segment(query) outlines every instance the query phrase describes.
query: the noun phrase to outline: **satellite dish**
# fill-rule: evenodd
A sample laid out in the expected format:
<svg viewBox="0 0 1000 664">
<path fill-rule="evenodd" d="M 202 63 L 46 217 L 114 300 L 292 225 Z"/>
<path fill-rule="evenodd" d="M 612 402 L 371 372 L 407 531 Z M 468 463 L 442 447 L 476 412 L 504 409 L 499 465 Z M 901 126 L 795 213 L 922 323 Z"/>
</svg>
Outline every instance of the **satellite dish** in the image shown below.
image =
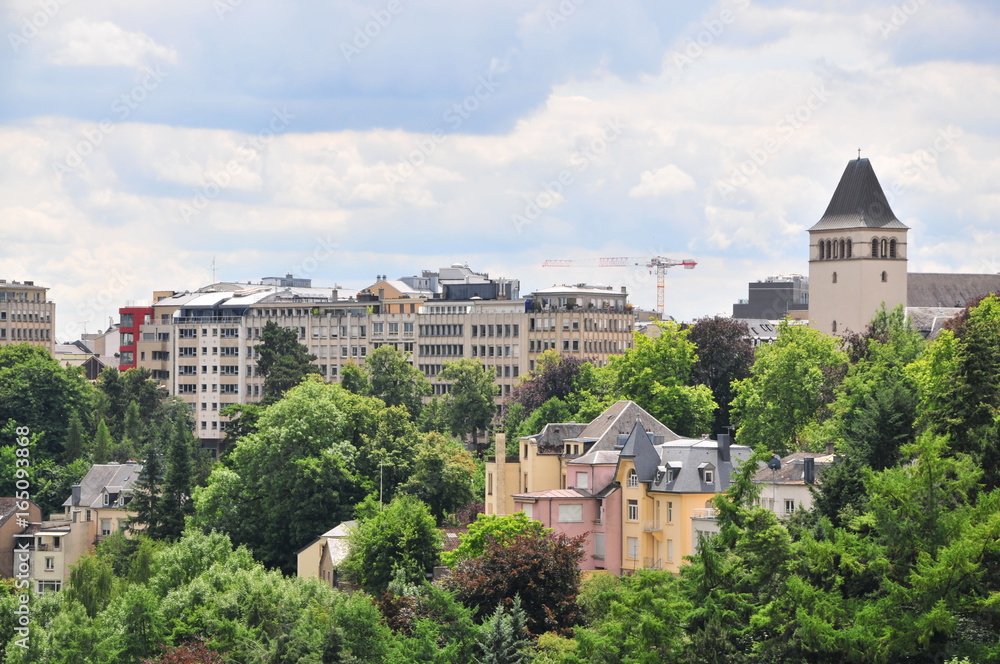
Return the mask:
<svg viewBox="0 0 1000 664">
<path fill-rule="evenodd" d="M 780 470 L 781 466 L 781 459 L 777 454 L 773 454 L 767 463 L 768 467 L 774 471 Z"/>
</svg>

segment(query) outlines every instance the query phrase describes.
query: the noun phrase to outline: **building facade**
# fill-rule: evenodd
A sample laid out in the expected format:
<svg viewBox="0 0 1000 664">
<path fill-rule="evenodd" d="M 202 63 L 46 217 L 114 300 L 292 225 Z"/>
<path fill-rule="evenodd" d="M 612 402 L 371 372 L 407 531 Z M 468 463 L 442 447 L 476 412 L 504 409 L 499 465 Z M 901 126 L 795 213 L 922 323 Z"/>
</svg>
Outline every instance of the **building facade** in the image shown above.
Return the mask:
<svg viewBox="0 0 1000 664">
<path fill-rule="evenodd" d="M 123 341 L 134 342 L 135 366 L 147 367 L 162 386 L 188 403 L 194 411 L 196 432 L 205 447 L 220 449 L 228 420 L 221 412 L 227 405 L 257 402 L 263 395 L 263 378 L 257 373 L 255 348 L 268 321 L 296 331 L 299 340 L 316 358 L 314 364 L 327 381 L 338 381 L 346 364 L 363 365 L 369 351 L 388 344 L 410 355 L 410 361 L 430 380 L 434 395 L 446 394 L 451 385 L 437 377 L 446 362 L 466 358 L 477 359 L 496 375 L 498 405 L 518 381 L 534 368 L 537 356 L 551 348 L 603 364 L 611 354 L 621 353 L 632 345 L 632 317 L 626 292 L 580 285 L 551 288 L 527 298 L 520 298 L 516 281 L 490 278 L 461 265 L 398 280 L 380 279 L 358 293 L 339 288 L 315 288 L 309 281 L 291 277 L 266 279 L 258 283 L 217 283 L 194 292 L 157 292 L 150 310 L 122 309 L 123 321 L 136 327 L 123 326 L 121 355 L 129 352 Z"/>
<path fill-rule="evenodd" d="M 728 487 L 734 467 L 751 456 L 749 447 L 731 445 L 729 437 L 690 439 L 678 436 L 633 402 L 619 401 L 589 424 L 569 423 L 549 424 L 537 435 L 520 439 L 518 456 L 486 461 L 486 513 L 504 515 L 520 511 L 567 536 L 584 536 L 583 570 L 602 570 L 621 575 L 642 568 L 678 570 L 685 556 L 693 554 L 698 541 L 696 520 L 710 514 L 712 498 Z M 497 449 L 503 448 L 498 436 Z"/>
<path fill-rule="evenodd" d="M 55 340 L 55 303 L 46 300 L 47 288 L 35 285 L 33 281 L 24 282 L 0 280 L 0 346 L 25 343 L 46 348 L 53 352 Z"/>
</svg>

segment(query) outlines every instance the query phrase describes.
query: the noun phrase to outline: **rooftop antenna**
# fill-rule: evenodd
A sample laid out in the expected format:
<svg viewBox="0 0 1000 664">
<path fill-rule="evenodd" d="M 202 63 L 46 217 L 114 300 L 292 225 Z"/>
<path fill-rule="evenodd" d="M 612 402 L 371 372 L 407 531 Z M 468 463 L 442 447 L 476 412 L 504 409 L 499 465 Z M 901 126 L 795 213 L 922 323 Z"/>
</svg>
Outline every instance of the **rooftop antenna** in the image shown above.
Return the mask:
<svg viewBox="0 0 1000 664">
<path fill-rule="evenodd" d="M 216 260 L 214 255 L 211 263 L 212 275 L 212 283 L 216 283 Z"/>
<path fill-rule="evenodd" d="M 858 158 L 860 161 L 861 155 L 861 148 L 858 148 Z"/>
</svg>

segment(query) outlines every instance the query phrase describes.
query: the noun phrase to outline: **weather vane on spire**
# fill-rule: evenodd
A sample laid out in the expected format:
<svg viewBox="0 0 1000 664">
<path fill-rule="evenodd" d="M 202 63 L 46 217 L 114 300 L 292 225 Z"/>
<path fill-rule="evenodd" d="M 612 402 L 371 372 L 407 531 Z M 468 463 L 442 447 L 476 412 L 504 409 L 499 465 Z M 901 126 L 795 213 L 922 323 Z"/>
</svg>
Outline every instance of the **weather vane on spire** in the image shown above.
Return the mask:
<svg viewBox="0 0 1000 664">
<path fill-rule="evenodd" d="M 858 158 L 860 161 L 861 155 L 861 148 L 858 148 Z"/>
</svg>

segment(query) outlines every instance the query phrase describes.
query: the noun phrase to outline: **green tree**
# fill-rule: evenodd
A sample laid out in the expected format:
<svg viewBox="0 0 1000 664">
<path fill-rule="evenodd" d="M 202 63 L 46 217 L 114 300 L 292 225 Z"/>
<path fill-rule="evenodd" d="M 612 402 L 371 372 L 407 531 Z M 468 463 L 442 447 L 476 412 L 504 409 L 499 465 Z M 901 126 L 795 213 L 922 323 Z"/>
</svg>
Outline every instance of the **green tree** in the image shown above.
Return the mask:
<svg viewBox="0 0 1000 664">
<path fill-rule="evenodd" d="M 469 358 L 445 363 L 437 378 L 450 383 L 449 389 L 442 401 L 443 413 L 453 435 L 462 436 L 471 433 L 473 444 L 478 442 L 478 431 L 487 427 L 495 414 L 494 398 L 498 393 L 499 389 L 495 382 L 495 376 L 492 369 L 483 365 L 480 361 Z"/>
<path fill-rule="evenodd" d="M 737 437 L 740 443 L 758 450 L 769 450 L 782 455 L 799 448 L 799 435 L 817 418 L 817 411 L 830 400 L 838 372 L 845 366 L 846 356 L 837 349 L 832 338 L 808 327 L 781 322 L 775 342 L 758 348 L 750 378 L 734 382 L 735 397 L 731 405 L 738 427 Z"/>
<path fill-rule="evenodd" d="M 528 664 L 531 658 L 528 648 L 531 642 L 527 630 L 525 613 L 521 605 L 520 598 L 516 596 L 509 609 L 503 605 L 499 605 L 489 619 L 483 623 L 478 643 L 481 654 L 477 661 L 481 664 Z"/>
<path fill-rule="evenodd" d="M 178 423 L 170 436 L 161 494 L 156 505 L 157 527 L 151 535 L 173 540 L 179 538 L 185 526 L 185 518 L 193 512 L 193 504 L 191 499 L 193 488 L 192 455 L 192 434 L 183 424 Z"/>
<path fill-rule="evenodd" d="M 152 438 L 147 444 L 145 449 L 142 469 L 133 487 L 133 496 L 129 508 L 137 514 L 128 520 L 128 528 L 134 532 L 144 531 L 151 536 L 160 537 L 161 523 L 160 497 L 163 489 L 163 478 L 164 472 L 162 454 L 160 450 L 160 442 Z"/>
<path fill-rule="evenodd" d="M 108 462 L 112 444 L 111 435 L 109 430 L 103 419 L 98 423 L 97 433 L 94 439 L 92 461 L 96 464 L 104 464 Z"/>
<path fill-rule="evenodd" d="M 383 345 L 369 353 L 365 361 L 364 372 L 367 378 L 369 394 L 382 400 L 389 406 L 403 406 L 413 419 L 417 418 L 420 413 L 423 397 L 431 393 L 431 385 L 422 372 L 413 366 L 409 356 L 390 345 Z"/>
<path fill-rule="evenodd" d="M 363 396 L 368 396 L 370 389 L 370 385 L 363 369 L 353 362 L 349 362 L 341 368 L 340 377 L 340 385 L 347 391 Z"/>
<path fill-rule="evenodd" d="M 354 395 L 335 384 L 328 384 L 313 378 L 294 388 L 281 400 L 267 407 L 258 422 L 258 431 L 238 440 L 223 464 L 214 467 L 205 487 L 194 490 L 196 524 L 206 530 L 216 529 L 229 535 L 235 543 L 247 545 L 262 562 L 294 573 L 296 563 L 293 552 L 307 544 L 326 528 L 351 518 L 354 506 L 365 493 L 364 485 L 356 470 L 358 447 L 363 444 L 363 435 L 373 432 L 381 402 L 375 399 Z"/>
<path fill-rule="evenodd" d="M 636 332 L 633 337 L 633 347 L 620 356 L 612 356 L 604 370 L 612 377 L 615 393 L 622 398 L 634 401 L 667 426 L 679 434 L 695 436 L 708 431 L 716 405 L 710 389 L 703 385 L 689 386 L 696 357 L 695 346 L 688 338 L 690 330 L 682 330 L 675 322 L 656 323 L 659 332 L 655 337 Z"/>
<path fill-rule="evenodd" d="M 519 536 L 527 536 L 539 538 L 552 531 L 545 528 L 541 523 L 526 516 L 524 512 L 518 512 L 511 515 L 504 516 L 479 514 L 475 522 L 469 525 L 467 532 L 459 535 L 459 546 L 454 550 L 442 553 L 441 558 L 443 565 L 454 566 L 460 561 L 481 556 L 488 542 L 495 541 L 502 545 L 510 544 Z"/>
<path fill-rule="evenodd" d="M 307 347 L 298 342 L 298 331 L 293 328 L 281 328 L 273 321 L 268 320 L 261 332 L 261 343 L 254 347 L 258 355 L 257 370 L 260 375 L 264 376 L 263 403 L 271 403 L 281 398 L 288 390 L 297 385 L 309 374 L 318 374 L 318 370 L 311 364 L 317 357 L 309 354 Z"/>
<path fill-rule="evenodd" d="M 74 413 L 70 418 L 66 440 L 64 444 L 64 454 L 63 458 L 64 462 L 72 462 L 85 456 L 87 449 L 87 444 L 81 420 L 78 414 Z"/>
<path fill-rule="evenodd" d="M 115 578 L 111 565 L 103 559 L 95 555 L 85 554 L 78 559 L 71 569 L 68 587 L 66 591 L 67 599 L 79 602 L 85 609 L 88 617 L 93 618 L 109 604 L 115 591 Z"/>
<path fill-rule="evenodd" d="M 64 457 L 64 446 L 73 414 L 84 420 L 91 414 L 94 390 L 80 374 L 79 368 L 64 368 L 45 348 L 23 344 L 14 344 L 0 347 L 0 425 L 13 421 L 39 435 L 38 444 L 33 450 L 32 462 L 43 459 L 60 460 Z"/>
<path fill-rule="evenodd" d="M 473 491 L 473 481 L 476 471 L 476 465 L 472 457 L 462 445 L 454 440 L 437 433 L 426 434 L 416 450 L 412 473 L 407 481 L 400 486 L 400 492 L 414 496 L 427 505 L 439 525 L 443 525 L 446 518 L 475 498 Z"/>
<path fill-rule="evenodd" d="M 371 518 L 363 520 L 350 532 L 349 539 L 350 554 L 343 564 L 344 570 L 355 582 L 371 594 L 385 590 L 398 572 L 408 583 L 420 583 L 438 562 L 441 549 L 441 537 L 428 507 L 416 498 L 406 495 L 399 495 L 380 512 Z"/>
</svg>

